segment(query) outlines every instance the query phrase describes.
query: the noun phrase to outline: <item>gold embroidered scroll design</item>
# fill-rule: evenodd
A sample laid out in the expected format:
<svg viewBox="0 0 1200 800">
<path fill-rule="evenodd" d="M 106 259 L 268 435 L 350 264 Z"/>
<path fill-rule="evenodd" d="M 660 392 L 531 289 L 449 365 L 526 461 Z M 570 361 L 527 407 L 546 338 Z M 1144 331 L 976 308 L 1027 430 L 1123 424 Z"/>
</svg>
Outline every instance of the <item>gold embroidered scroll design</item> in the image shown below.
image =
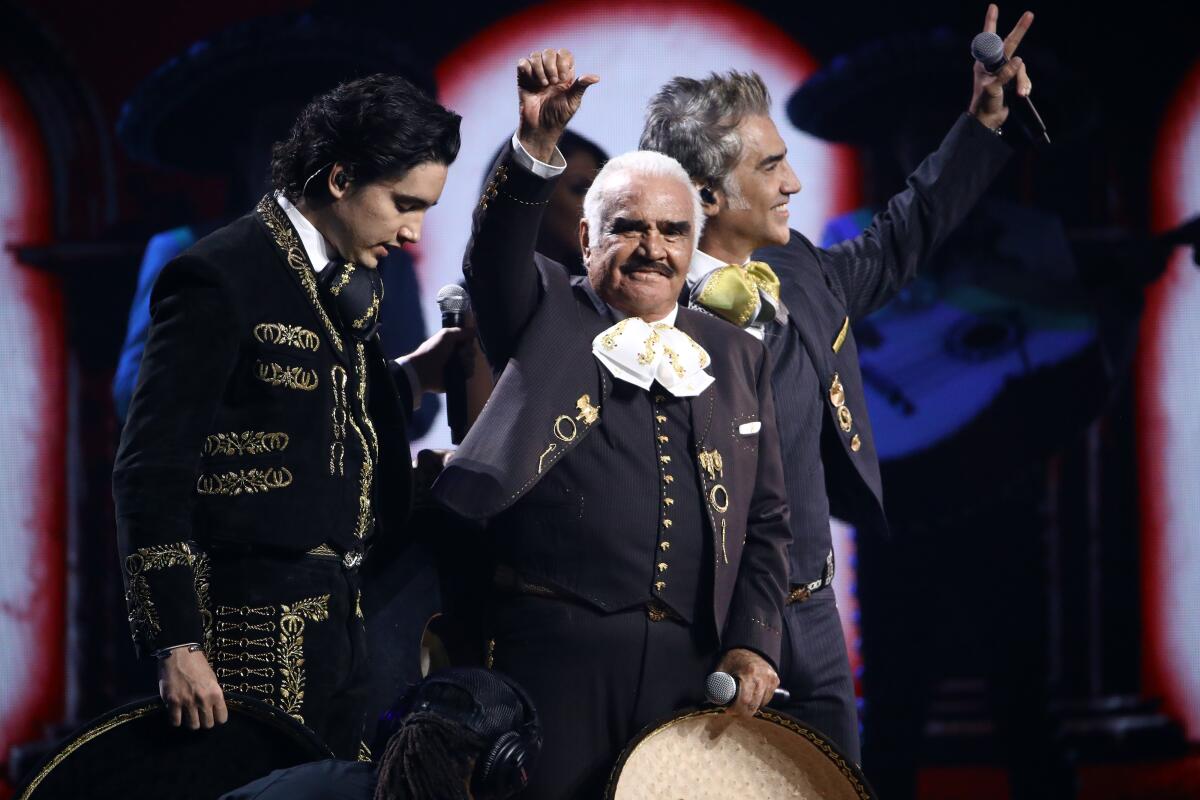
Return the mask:
<svg viewBox="0 0 1200 800">
<path fill-rule="evenodd" d="M 280 452 L 286 449 L 290 440 L 289 436 L 282 432 L 264 432 L 247 431 L 211 434 L 207 437 L 202 452 L 204 456 L 254 456 L 274 452 Z"/>
<path fill-rule="evenodd" d="M 244 494 L 259 494 L 290 486 L 293 481 L 293 474 L 285 467 L 262 469 L 245 469 L 221 473 L 203 474 L 197 479 L 196 491 L 202 495 L 237 496 Z"/>
<path fill-rule="evenodd" d="M 301 326 L 281 323 L 262 323 L 255 325 L 253 331 L 254 336 L 260 343 L 292 347 L 303 350 L 315 352 L 319 349 L 320 341 L 318 334 Z"/>
<path fill-rule="evenodd" d="M 292 366 L 286 367 L 274 362 L 258 361 L 256 365 L 256 377 L 269 385 L 303 391 L 311 391 L 317 388 L 320 378 L 315 370 L 299 366 Z"/>
<path fill-rule="evenodd" d="M 291 226 L 282 209 L 272 197 L 264 196 L 260 201 L 256 210 L 275 240 L 277 246 L 283 253 L 289 266 L 296 274 L 311 304 L 318 315 L 337 351 L 345 352 L 341 337 L 325 310 L 319 299 L 314 269 L 310 264 L 297 235 Z"/>
<path fill-rule="evenodd" d="M 186 541 L 140 548 L 126 558 L 127 587 L 126 596 L 128 608 L 128 618 L 134 640 L 141 644 L 150 644 L 161 632 L 161 622 L 149 588 L 148 573 L 175 567 L 185 567 L 193 570 L 193 583 L 202 620 L 206 639 L 211 636 L 211 617 L 208 613 L 208 597 L 209 573 L 207 556 L 194 550 Z"/>
</svg>

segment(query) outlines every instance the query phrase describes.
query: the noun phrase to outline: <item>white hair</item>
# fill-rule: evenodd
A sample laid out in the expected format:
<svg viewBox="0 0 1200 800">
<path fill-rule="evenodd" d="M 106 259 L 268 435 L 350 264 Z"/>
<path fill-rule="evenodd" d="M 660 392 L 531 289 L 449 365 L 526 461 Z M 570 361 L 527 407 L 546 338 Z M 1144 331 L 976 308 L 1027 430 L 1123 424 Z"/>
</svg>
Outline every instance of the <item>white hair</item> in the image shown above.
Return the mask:
<svg viewBox="0 0 1200 800">
<path fill-rule="evenodd" d="M 626 153 L 609 159 L 598 173 L 585 196 L 583 206 L 584 217 L 588 226 L 588 247 L 598 247 L 602 239 L 606 217 L 610 213 L 613 190 L 621 178 L 632 175 L 673 178 L 685 186 L 692 201 L 694 245 L 698 245 L 703 228 L 705 217 L 698 191 L 684 168 L 673 158 L 659 152 L 640 150 Z"/>
</svg>

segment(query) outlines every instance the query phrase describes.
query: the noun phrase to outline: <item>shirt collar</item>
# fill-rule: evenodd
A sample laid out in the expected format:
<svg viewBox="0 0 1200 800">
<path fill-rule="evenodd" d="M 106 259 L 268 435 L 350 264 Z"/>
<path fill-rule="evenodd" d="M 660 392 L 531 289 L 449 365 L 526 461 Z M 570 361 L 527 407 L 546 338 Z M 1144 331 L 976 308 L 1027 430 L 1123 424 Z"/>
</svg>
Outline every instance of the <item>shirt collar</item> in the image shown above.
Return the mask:
<svg viewBox="0 0 1200 800">
<path fill-rule="evenodd" d="M 661 322 L 674 327 L 675 325 L 679 310 L 679 306 L 677 302 L 668 314 L 663 319 L 647 323 L 653 325 Z M 628 315 L 609 305 L 609 310 L 616 322 L 619 322 L 627 317 Z"/>
<path fill-rule="evenodd" d="M 687 280 L 688 284 L 693 286 L 698 284 L 702 281 L 712 272 L 729 264 L 696 248 L 690 264 Z"/>
<path fill-rule="evenodd" d="M 282 194 L 276 194 L 275 199 L 290 220 L 298 235 L 310 263 L 315 271 L 319 273 L 325 268 L 330 261 L 339 258 L 337 251 L 318 229 Z"/>
</svg>

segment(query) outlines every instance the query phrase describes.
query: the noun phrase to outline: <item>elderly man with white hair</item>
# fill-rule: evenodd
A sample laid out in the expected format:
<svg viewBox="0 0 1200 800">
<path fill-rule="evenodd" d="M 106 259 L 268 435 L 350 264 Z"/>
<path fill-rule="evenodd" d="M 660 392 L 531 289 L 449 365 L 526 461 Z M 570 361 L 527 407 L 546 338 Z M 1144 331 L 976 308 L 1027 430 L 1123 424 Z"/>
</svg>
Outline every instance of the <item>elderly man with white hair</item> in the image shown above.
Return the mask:
<svg viewBox="0 0 1200 800">
<path fill-rule="evenodd" d="M 549 50 L 523 58 L 518 67 L 520 128 L 499 157 L 477 209 L 464 267 L 484 348 L 499 381 L 483 413 L 433 488 L 437 498 L 459 514 L 488 521 L 488 544 L 495 556 L 497 597 L 491 608 L 491 659 L 529 690 L 541 716 L 547 742 L 525 798 L 598 797 L 620 749 L 649 723 L 702 700 L 705 676 L 718 669 L 740 679 L 733 713 L 753 714 L 776 689 L 789 532 L 767 350 L 721 320 L 677 305 L 704 219 L 696 190 L 677 161 L 657 153 L 635 152 L 614 158 L 600 171 L 585 200 L 580 240 L 588 275 L 571 279 L 562 266 L 533 252 L 541 216 L 563 162 L 555 144 L 596 76 L 576 77 L 570 52 Z"/>
</svg>

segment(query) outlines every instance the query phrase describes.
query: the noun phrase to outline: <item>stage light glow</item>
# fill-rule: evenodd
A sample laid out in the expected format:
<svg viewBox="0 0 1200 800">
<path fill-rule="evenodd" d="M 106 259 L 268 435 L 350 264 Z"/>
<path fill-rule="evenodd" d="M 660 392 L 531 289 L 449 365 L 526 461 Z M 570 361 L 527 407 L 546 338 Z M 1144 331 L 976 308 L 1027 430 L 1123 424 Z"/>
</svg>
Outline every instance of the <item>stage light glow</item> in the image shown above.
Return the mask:
<svg viewBox="0 0 1200 800">
<path fill-rule="evenodd" d="M 17 265 L 9 245 L 45 242 L 50 238 L 50 177 L 39 130 L 21 94 L 5 75 L 0 74 L 0 203 L 0 280 L 6 289 L 0 295 L 0 421 L 0 579 L 0 764 L 6 761 L 11 745 L 43 736 L 45 725 L 61 719 L 63 704 L 65 619 L 64 545 L 65 531 L 65 361 L 61 319 L 61 299 L 56 279 Z"/>
<path fill-rule="evenodd" d="M 1138 435 L 1140 455 L 1143 549 L 1144 672 L 1147 692 L 1165 697 L 1168 710 L 1185 722 L 1191 740 L 1200 738 L 1200 578 L 1200 420 L 1195 399 L 1200 380 L 1200 274 L 1189 249 L 1177 251 L 1162 278 L 1149 289 L 1141 330 L 1138 370 Z M 1177 92 L 1165 121 L 1157 148 L 1154 178 L 1155 227 L 1165 231 L 1200 213 L 1200 61 Z"/>
<path fill-rule="evenodd" d="M 612 155 L 636 148 L 647 100 L 668 80 L 677 75 L 700 76 L 733 68 L 758 71 L 772 93 L 772 114 L 789 148 L 789 158 L 804 187 L 790 204 L 792 226 L 815 237 L 826 219 L 854 206 L 857 191 L 849 152 L 800 133 L 788 123 L 783 109 L 790 94 L 815 70 L 815 62 L 805 50 L 764 17 L 731 3 L 704 3 L 682 10 L 677 3 L 649 0 L 642 2 L 592 2 L 539 5 L 499 22 L 458 48 L 440 63 L 437 74 L 441 102 L 463 115 L 461 152 L 451 171 L 440 204 L 428 215 L 417 267 L 425 310 L 437 319 L 435 296 L 440 286 L 460 279 L 462 258 L 469 234 L 469 219 L 479 199 L 481 185 L 495 153 L 516 125 L 515 62 L 535 49 L 558 46 L 573 51 L 579 71 L 599 73 L 602 82 L 589 90 L 571 129 L 594 140 Z M 451 446 L 443 415 L 414 449 Z"/>
</svg>

